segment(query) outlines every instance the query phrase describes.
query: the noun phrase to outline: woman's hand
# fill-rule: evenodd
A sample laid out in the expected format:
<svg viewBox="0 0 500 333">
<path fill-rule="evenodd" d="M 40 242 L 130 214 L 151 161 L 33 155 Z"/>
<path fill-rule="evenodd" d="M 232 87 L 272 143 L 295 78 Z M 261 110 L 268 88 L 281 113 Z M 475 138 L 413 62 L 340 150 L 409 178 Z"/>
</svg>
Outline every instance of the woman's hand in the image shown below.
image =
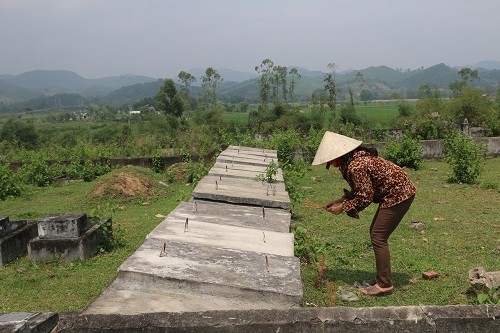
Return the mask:
<svg viewBox="0 0 500 333">
<path fill-rule="evenodd" d="M 332 213 L 337 215 L 343 212 L 342 203 L 343 202 L 335 202 L 328 206 L 327 206 L 326 210 Z"/>
<path fill-rule="evenodd" d="M 333 205 L 338 203 L 342 203 L 344 200 L 344 198 L 339 198 L 341 199 L 333 200 L 331 201 L 326 204 L 325 209 L 327 209 Z"/>
</svg>

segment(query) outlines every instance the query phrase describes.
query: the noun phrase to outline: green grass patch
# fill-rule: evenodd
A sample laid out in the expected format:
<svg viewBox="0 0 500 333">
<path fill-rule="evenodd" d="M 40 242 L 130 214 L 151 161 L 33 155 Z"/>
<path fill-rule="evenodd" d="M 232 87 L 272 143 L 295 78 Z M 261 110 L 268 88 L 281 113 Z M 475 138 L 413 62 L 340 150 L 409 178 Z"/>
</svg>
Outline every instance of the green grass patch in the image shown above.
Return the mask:
<svg viewBox="0 0 500 333">
<path fill-rule="evenodd" d="M 78 311 L 86 308 L 115 278 L 117 269 L 144 241 L 145 237 L 161 220 L 156 214 L 166 215 L 181 202 L 189 199 L 193 187 L 185 185 L 184 181 L 168 183 L 172 175 L 154 173 L 150 170 L 129 167 L 116 170 L 91 182 L 76 182 L 43 188 L 32 187 L 20 197 L 0 201 L 0 216 L 8 215 L 11 220 L 24 219 L 38 219 L 50 214 L 77 212 L 112 209 L 114 226 L 122 228 L 125 245 L 110 252 L 100 254 L 86 261 L 64 263 L 56 261 L 45 263 L 32 263 L 26 256 L 0 268 L 0 312 L 37 311 Z M 497 171 L 500 167 L 500 158 L 488 159 L 478 185 L 447 184 L 451 171 L 444 162 L 426 161 L 420 171 L 408 171 L 418 188 L 418 194 L 410 211 L 390 238 L 395 292 L 390 296 L 379 298 L 360 297 L 360 301 L 349 303 L 336 300 L 336 306 L 374 306 L 467 304 L 470 300 L 465 295 L 469 288 L 468 271 L 473 267 L 482 266 L 489 270 L 498 270 L 498 258 L 500 254 L 500 213 L 498 207 L 500 195 Z M 326 265 L 322 286 L 315 286 L 318 260 L 301 266 L 304 291 L 304 305 L 329 306 L 330 302 L 327 285 L 354 291 L 353 282 L 372 278 L 374 274 L 374 260 L 369 240 L 368 228 L 376 208 L 373 204 L 360 214 L 361 218 L 356 220 L 343 215 L 337 216 L 309 207 L 301 201 L 293 204 L 293 227 L 302 227 L 307 235 L 306 247 L 312 244 L 319 260 L 323 255 Z M 303 199 L 323 203 L 340 195 L 346 184 L 337 171 L 311 166 L 299 181 L 298 187 Z M 124 172 L 150 181 L 147 186 L 149 190 L 130 195 L 119 192 L 117 188 L 105 191 L 99 186 L 119 183 L 114 176 Z M 435 280 L 422 280 L 422 272 L 436 270 L 441 276 Z M 420 221 L 426 225 L 422 231 L 409 228 L 410 221 Z"/>
<path fill-rule="evenodd" d="M 445 162 L 426 161 L 421 171 L 407 171 L 419 190 L 410 210 L 389 240 L 392 259 L 393 278 L 396 292 L 386 297 L 360 297 L 360 301 L 347 303 L 337 299 L 336 305 L 360 307 L 371 306 L 434 305 L 466 304 L 474 300 L 466 297 L 469 288 L 468 273 L 473 267 L 482 266 L 491 271 L 498 270 L 498 260 L 500 253 L 500 213 L 498 204 L 500 197 L 497 172 L 500 168 L 500 158 L 488 159 L 479 185 L 447 184 L 451 171 Z M 344 214 L 336 215 L 311 207 L 307 202 L 294 204 L 294 227 L 300 227 L 306 230 L 311 247 L 315 249 L 316 261 L 302 265 L 302 275 L 304 290 L 304 304 L 323 306 L 331 305 L 331 296 L 327 290 L 327 284 L 334 285 L 336 290 L 341 289 L 357 292 L 353 282 L 372 279 L 375 275 L 375 261 L 369 238 L 369 227 L 377 206 L 373 204 L 360 214 L 360 219 L 351 219 Z M 339 197 L 347 185 L 337 170 L 327 170 L 323 167 L 310 167 L 298 185 L 303 193 L 303 199 L 322 204 Z M 325 260 L 326 269 L 323 274 L 323 285 L 316 287 L 317 268 L 321 258 Z M 440 277 L 434 280 L 423 280 L 422 273 L 427 271 L 437 271 Z M 419 221 L 425 225 L 421 231 L 410 227 L 411 221 Z"/>
<path fill-rule="evenodd" d="M 187 186 L 183 183 L 169 183 L 165 174 L 156 174 L 150 170 L 132 167 L 126 167 L 103 176 L 92 182 L 79 182 L 43 188 L 33 188 L 21 197 L 0 202 L 0 215 L 9 216 L 11 220 L 28 219 L 35 220 L 51 214 L 86 212 L 89 216 L 92 211 L 102 211 L 112 207 L 114 211 L 112 216 L 114 227 L 122 229 L 125 245 L 108 253 L 103 253 L 84 261 L 65 263 L 56 261 L 45 263 L 33 263 L 25 256 L 5 266 L 0 268 L 0 313 L 26 311 L 75 311 L 85 309 L 115 278 L 117 269 L 144 241 L 145 237 L 162 219 L 154 215 L 159 214 L 166 215 L 181 202 L 189 199 L 193 186 Z M 113 176 L 121 173 L 137 176 L 133 179 L 149 179 L 148 192 L 136 183 L 125 185 L 128 190 L 136 189 L 136 194 L 128 195 L 116 188 L 100 194 L 99 189 L 103 184 L 108 185 L 117 183 Z M 159 184 L 160 180 L 169 186 Z"/>
</svg>

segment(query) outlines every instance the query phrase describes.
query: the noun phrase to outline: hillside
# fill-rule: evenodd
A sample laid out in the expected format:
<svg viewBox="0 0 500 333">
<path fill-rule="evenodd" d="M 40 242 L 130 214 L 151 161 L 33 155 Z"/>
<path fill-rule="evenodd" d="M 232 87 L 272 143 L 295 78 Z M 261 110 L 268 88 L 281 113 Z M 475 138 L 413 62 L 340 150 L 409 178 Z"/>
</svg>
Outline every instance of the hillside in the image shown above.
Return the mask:
<svg viewBox="0 0 500 333">
<path fill-rule="evenodd" d="M 16 75 L 0 75 L 0 112 L 19 111 L 28 107 L 36 110 L 39 106 L 54 107 L 70 107 L 57 101 L 52 96 L 57 93 L 60 99 L 64 94 L 72 95 L 61 100 L 78 101 L 73 106 L 78 106 L 82 103 L 96 103 L 120 105 L 126 104 L 131 105 L 146 97 L 155 96 L 164 80 L 144 76 L 128 75 L 95 79 L 86 79 L 73 72 L 67 71 L 44 71 L 38 70 Z M 361 90 L 369 90 L 374 98 L 381 99 L 391 98 L 393 92 L 408 98 L 415 98 L 420 85 L 429 84 L 447 94 L 451 83 L 460 79 L 459 68 L 452 68 L 442 63 L 425 69 L 401 71 L 384 66 L 374 66 L 359 70 L 344 71 L 336 74 L 336 81 L 339 85 L 340 98 L 347 98 L 348 86 L 359 96 Z M 224 101 L 234 103 L 242 102 L 255 103 L 260 102 L 260 88 L 255 74 L 240 72 L 222 68 L 219 72 L 223 79 L 218 91 L 219 98 Z M 312 71 L 296 66 L 301 76 L 296 83 L 296 100 L 307 101 L 313 92 L 324 93 L 324 72 Z M 500 83 L 500 69 L 489 69 L 478 67 L 480 79 L 471 83 L 475 86 L 490 91 L 495 91 Z M 192 95 L 196 97 L 200 93 L 199 78 L 196 84 L 192 86 Z M 477 64 L 486 67 L 496 67 L 495 62 L 483 62 Z M 203 76 L 203 70 L 191 70 L 191 74 Z M 363 74 L 360 82 L 358 73 Z"/>
</svg>

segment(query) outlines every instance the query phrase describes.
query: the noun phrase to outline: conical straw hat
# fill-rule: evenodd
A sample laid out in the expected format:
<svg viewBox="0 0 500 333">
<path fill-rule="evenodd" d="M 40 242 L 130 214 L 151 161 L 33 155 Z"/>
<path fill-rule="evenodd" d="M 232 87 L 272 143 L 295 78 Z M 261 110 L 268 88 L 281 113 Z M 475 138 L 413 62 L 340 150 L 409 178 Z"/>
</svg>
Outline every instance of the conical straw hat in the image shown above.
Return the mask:
<svg viewBox="0 0 500 333">
<path fill-rule="evenodd" d="M 350 152 L 362 144 L 362 141 L 357 140 L 343 135 L 328 131 L 326 131 L 319 146 L 314 159 L 311 165 L 317 165 L 322 164 L 335 159 Z"/>
</svg>

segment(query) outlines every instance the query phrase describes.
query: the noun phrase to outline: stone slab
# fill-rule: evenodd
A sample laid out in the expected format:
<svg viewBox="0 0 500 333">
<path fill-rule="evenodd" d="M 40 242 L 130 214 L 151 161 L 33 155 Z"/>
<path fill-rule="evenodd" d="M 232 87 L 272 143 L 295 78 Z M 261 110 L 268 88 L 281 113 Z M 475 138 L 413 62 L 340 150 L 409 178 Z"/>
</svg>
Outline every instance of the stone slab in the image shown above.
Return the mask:
<svg viewBox="0 0 500 333">
<path fill-rule="evenodd" d="M 54 239 L 36 237 L 29 242 L 28 247 L 28 255 L 32 261 L 47 261 L 55 259 L 66 261 L 86 260 L 96 254 L 98 249 L 98 234 L 99 224 L 96 224 L 85 232 L 81 237 L 75 238 L 52 238 Z"/>
<path fill-rule="evenodd" d="M 186 218 L 180 218 L 170 215 L 147 235 L 145 239 L 151 239 L 155 238 L 161 240 L 213 246 L 222 249 L 227 249 L 231 251 L 250 251 L 262 254 L 268 254 L 284 256 L 294 256 L 293 250 L 294 238 L 293 233 L 285 233 L 270 231 L 266 231 L 241 227 L 201 222 L 196 217 L 189 219 L 186 227 Z M 161 250 L 158 248 L 157 253 Z"/>
<path fill-rule="evenodd" d="M 59 320 L 58 333 L 115 332 L 129 333 L 136 332 L 179 332 L 202 333 L 244 333 L 285 332 L 289 333 L 322 332 L 338 333 L 342 332 L 359 333 L 390 333 L 401 332 L 424 333 L 453 333 L 474 332 L 497 333 L 499 327 L 500 305 L 456 305 L 452 306 L 418 306 L 396 307 L 366 307 L 362 308 L 340 307 L 299 308 L 241 311 L 236 309 L 229 311 L 208 311 L 173 313 L 150 313 L 139 315 L 93 315 L 76 313 L 66 314 Z"/>
<path fill-rule="evenodd" d="M 261 157 L 267 157 L 277 159 L 277 151 L 275 150 L 259 148 L 246 147 L 240 146 L 233 146 L 231 145 L 225 150 L 221 153 L 228 154 L 233 154 L 237 155 L 242 154 L 251 155 Z"/>
<path fill-rule="evenodd" d="M 9 233 L 5 236 L 0 239 L 0 264 L 4 265 L 12 261 L 25 254 L 28 250 L 28 246 L 29 242 L 37 236 L 37 225 L 35 221 L 30 221 L 23 226 Z"/>
<path fill-rule="evenodd" d="M 222 153 L 217 157 L 216 161 L 220 163 L 231 164 L 238 164 L 251 165 L 267 167 L 273 160 L 277 163 L 277 159 L 261 157 L 256 157 L 252 155 L 244 155 L 222 154 Z"/>
<path fill-rule="evenodd" d="M 208 174 L 215 176 L 220 176 L 220 178 L 230 177 L 231 178 L 245 178 L 254 180 L 258 177 L 266 177 L 266 167 L 262 166 L 239 164 L 240 163 L 233 164 L 235 163 L 229 164 L 216 162 L 210 170 Z M 278 168 L 277 173 L 273 178 L 279 182 L 284 182 L 282 170 Z"/>
<path fill-rule="evenodd" d="M 57 313 L 38 313 L 18 312 L 13 313 L 0 314 L 0 332 L 26 332 L 47 333 L 51 332 L 58 322 L 59 317 Z"/>
<path fill-rule="evenodd" d="M 87 218 L 86 214 L 66 214 L 62 215 L 56 215 L 48 216 L 38 221 L 38 234 L 41 239 L 77 238 L 79 237 L 84 233 L 87 226 Z"/>
<path fill-rule="evenodd" d="M 155 313 L 159 312 L 176 313 L 205 311 L 275 309 L 286 309 L 300 306 L 294 301 L 290 303 L 290 297 L 274 294 L 271 299 L 264 293 L 246 290 L 242 291 L 235 289 L 229 294 L 226 288 L 212 285 L 183 285 L 182 281 L 178 281 L 176 288 L 166 288 L 163 283 L 153 283 L 138 279 L 132 283 L 129 279 L 124 279 L 119 277 L 85 310 L 83 314 L 116 314 L 137 315 L 145 313 Z"/>
<path fill-rule="evenodd" d="M 239 178 L 224 178 L 221 180 L 216 176 L 207 175 L 198 183 L 192 194 L 195 199 L 202 199 L 219 201 L 232 203 L 253 205 L 278 208 L 289 209 L 291 203 L 287 192 L 286 192 L 284 183 L 275 183 L 271 184 L 265 183 L 259 181 Z"/>
<path fill-rule="evenodd" d="M 164 288 L 183 289 L 190 290 L 194 286 L 202 286 L 205 291 L 212 290 L 218 296 L 228 296 L 232 294 L 243 294 L 247 291 L 266 293 L 271 299 L 272 295 L 282 295 L 290 297 L 290 302 L 299 304 L 302 296 L 302 287 L 300 273 L 300 263 L 298 258 L 291 256 L 284 256 L 224 248 L 196 243 L 190 243 L 159 239 L 148 238 L 143 245 L 118 268 L 118 276 L 129 281 L 133 284 L 137 281 L 151 282 L 150 288 L 154 288 L 160 282 Z"/>
<path fill-rule="evenodd" d="M 19 220 L 13 221 L 9 220 L 9 216 L 0 218 L 0 237 L 4 237 L 18 229 L 22 228 L 23 227 L 27 224 L 27 220 Z"/>
<path fill-rule="evenodd" d="M 290 230 L 291 214 L 287 211 L 279 208 L 267 208 L 245 205 L 238 205 L 213 201 L 199 200 L 192 200 L 188 202 L 182 202 L 168 215 L 180 219 L 188 218 L 191 220 L 196 220 L 201 222 L 218 224 L 263 230 L 288 233 Z"/>
</svg>

